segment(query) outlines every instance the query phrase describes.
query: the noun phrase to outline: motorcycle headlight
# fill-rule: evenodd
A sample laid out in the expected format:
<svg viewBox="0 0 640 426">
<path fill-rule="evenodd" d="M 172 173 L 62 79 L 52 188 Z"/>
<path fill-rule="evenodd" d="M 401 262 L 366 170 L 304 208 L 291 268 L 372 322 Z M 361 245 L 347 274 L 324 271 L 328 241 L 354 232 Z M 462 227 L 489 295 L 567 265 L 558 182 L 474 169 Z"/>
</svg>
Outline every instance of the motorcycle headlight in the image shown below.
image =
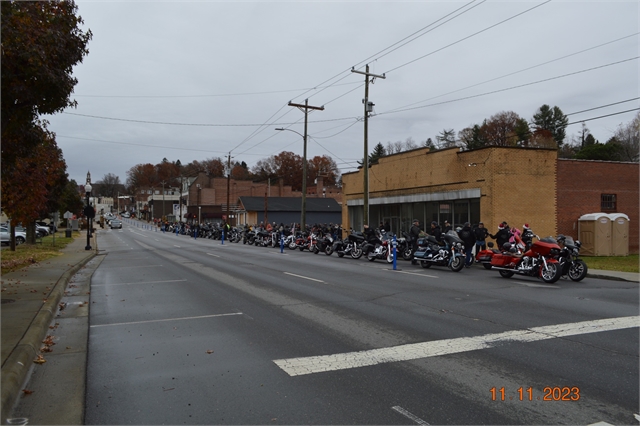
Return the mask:
<svg viewBox="0 0 640 426">
<path fill-rule="evenodd" d="M 456 243 L 457 248 L 461 249 L 460 248 L 462 247 L 461 243 Z"/>
</svg>

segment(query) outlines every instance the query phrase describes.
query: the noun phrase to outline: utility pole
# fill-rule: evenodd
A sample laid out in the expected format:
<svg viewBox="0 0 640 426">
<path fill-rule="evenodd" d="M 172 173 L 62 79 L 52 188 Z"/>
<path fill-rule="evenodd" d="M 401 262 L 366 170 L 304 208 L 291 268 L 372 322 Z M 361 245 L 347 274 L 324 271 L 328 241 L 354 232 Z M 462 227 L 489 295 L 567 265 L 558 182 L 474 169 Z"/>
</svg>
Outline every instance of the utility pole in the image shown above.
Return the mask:
<svg viewBox="0 0 640 426">
<path fill-rule="evenodd" d="M 369 76 L 373 77 L 370 82 L 373 83 L 376 78 L 386 79 L 385 74 L 379 75 L 369 73 L 369 66 L 367 63 L 365 72 L 359 71 L 352 68 L 351 72 L 365 75 L 365 98 L 363 99 L 364 109 L 364 150 L 363 169 L 364 173 L 363 182 L 363 194 L 364 198 L 363 213 L 363 224 L 369 224 L 369 180 L 368 141 L 368 119 L 369 115 L 372 111 L 374 104 L 368 100 L 369 92 Z"/>
<path fill-rule="evenodd" d="M 304 146 L 303 151 L 303 167 L 302 190 L 301 226 L 301 232 L 305 233 L 306 227 L 306 209 L 307 175 L 307 140 L 308 110 L 324 110 L 324 106 L 318 107 L 308 105 L 308 99 L 305 99 L 305 105 L 291 103 L 290 101 L 287 105 L 296 107 L 303 111 L 305 115 L 303 143 Z"/>
<path fill-rule="evenodd" d="M 231 170 L 230 161 L 231 157 L 229 152 L 227 166 L 227 203 L 226 201 L 227 207 L 227 213 L 226 222 L 230 225 L 230 180 Z"/>
<path fill-rule="evenodd" d="M 163 192 L 163 199 L 162 216 L 162 220 L 164 223 L 165 213 L 165 191 L 164 187 L 166 183 L 164 180 L 160 183 L 162 184 Z"/>
</svg>

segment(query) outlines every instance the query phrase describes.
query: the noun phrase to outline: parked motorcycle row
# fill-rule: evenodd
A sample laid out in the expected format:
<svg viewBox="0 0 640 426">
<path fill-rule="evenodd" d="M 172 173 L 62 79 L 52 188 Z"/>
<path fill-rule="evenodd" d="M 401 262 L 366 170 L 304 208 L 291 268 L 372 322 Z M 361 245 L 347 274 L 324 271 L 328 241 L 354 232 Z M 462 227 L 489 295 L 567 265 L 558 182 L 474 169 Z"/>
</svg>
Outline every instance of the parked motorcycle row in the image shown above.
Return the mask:
<svg viewBox="0 0 640 426">
<path fill-rule="evenodd" d="M 521 275 L 539 278 L 548 283 L 555 283 L 561 278 L 568 278 L 574 281 L 580 281 L 586 277 L 588 268 L 584 261 L 579 259 L 580 243 L 567 236 L 540 238 L 531 232 L 522 235 L 514 235 L 514 243 L 506 243 L 501 247 L 495 248 L 492 242 L 487 243 L 488 248 L 475 254 L 475 262 L 483 265 L 486 269 L 497 271 L 502 277 L 509 278 L 515 275 Z M 359 259 L 364 256 L 368 261 L 382 260 L 393 264 L 393 243 L 394 235 L 376 230 L 377 242 L 367 241 L 364 234 L 353 230 L 344 239 L 337 237 L 342 235 L 342 228 L 335 227 L 331 229 L 314 228 L 304 233 L 291 233 L 288 228 L 282 231 L 274 230 L 232 228 L 225 237 L 225 241 L 265 247 L 279 248 L 282 246 L 291 250 L 307 251 L 316 254 L 323 253 L 328 256 L 335 254 L 341 258 Z M 464 244 L 456 231 L 450 230 L 442 235 L 442 240 L 438 242 L 432 234 L 418 240 L 415 252 L 408 233 L 403 233 L 402 237 L 395 239 L 397 258 L 428 268 L 432 266 L 446 267 L 455 272 L 461 271 L 465 264 L 465 255 Z M 200 230 L 202 238 L 222 239 L 222 229 L 213 225 L 204 225 Z M 187 228 L 177 230 L 180 234 L 190 235 L 191 231 Z"/>
</svg>

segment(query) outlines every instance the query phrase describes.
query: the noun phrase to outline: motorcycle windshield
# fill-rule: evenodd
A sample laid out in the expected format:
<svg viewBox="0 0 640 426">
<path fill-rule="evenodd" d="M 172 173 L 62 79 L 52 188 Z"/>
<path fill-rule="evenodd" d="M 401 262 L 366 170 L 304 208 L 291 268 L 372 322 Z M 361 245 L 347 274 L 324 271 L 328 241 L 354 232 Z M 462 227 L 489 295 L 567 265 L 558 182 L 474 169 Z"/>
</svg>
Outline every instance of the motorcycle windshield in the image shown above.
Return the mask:
<svg viewBox="0 0 640 426">
<path fill-rule="evenodd" d="M 456 232 L 452 230 L 449 230 L 444 236 L 447 242 L 452 243 L 462 243 L 462 240 L 461 240 Z"/>
</svg>

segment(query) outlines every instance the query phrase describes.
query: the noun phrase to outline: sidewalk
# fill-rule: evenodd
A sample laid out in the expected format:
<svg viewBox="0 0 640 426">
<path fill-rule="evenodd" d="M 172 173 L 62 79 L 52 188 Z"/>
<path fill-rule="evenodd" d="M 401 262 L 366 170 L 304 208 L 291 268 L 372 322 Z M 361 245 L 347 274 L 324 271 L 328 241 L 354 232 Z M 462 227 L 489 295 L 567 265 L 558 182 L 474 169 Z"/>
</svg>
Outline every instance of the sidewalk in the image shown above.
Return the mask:
<svg viewBox="0 0 640 426">
<path fill-rule="evenodd" d="M 589 269 L 586 277 L 596 278 L 635 282 L 640 282 L 640 274 L 627 272 L 611 271 L 603 270 Z"/>
<path fill-rule="evenodd" d="M 95 236 L 91 239 L 92 250 L 85 250 L 87 234 L 83 234 L 62 250 L 62 255 L 11 273 L 3 274 L 1 279 L 2 287 L 1 332 L 1 353 L 2 359 L 1 378 L 2 386 L 1 393 L 2 413 L 1 422 L 6 425 L 6 419 L 11 413 L 12 408 L 37 357 L 49 325 L 57 312 L 58 306 L 71 277 L 97 254 L 97 242 Z"/>
</svg>

